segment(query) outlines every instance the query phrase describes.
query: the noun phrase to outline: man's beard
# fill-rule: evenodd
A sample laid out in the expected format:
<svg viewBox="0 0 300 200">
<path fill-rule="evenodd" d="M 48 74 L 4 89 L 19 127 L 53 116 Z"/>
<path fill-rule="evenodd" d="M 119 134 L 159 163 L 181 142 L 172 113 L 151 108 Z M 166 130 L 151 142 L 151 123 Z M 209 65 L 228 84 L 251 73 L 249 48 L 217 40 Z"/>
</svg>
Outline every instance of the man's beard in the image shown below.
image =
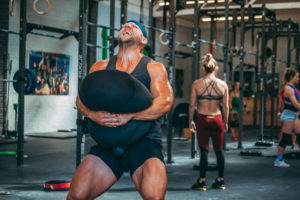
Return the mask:
<svg viewBox="0 0 300 200">
<path fill-rule="evenodd" d="M 121 46 L 132 46 L 137 45 L 136 42 L 137 41 L 133 38 L 128 39 L 126 40 L 122 40 L 120 37 L 118 40 L 118 44 Z"/>
</svg>

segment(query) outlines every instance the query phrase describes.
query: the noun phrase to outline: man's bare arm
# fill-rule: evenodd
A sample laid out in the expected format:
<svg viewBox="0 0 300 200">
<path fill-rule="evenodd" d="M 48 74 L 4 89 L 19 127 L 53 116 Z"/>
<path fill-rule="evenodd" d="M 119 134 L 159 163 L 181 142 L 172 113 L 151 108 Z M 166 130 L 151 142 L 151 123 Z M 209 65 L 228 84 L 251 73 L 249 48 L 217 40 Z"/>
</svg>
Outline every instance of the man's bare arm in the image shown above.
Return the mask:
<svg viewBox="0 0 300 200">
<path fill-rule="evenodd" d="M 78 110 L 83 116 L 88 117 L 89 117 L 89 114 L 93 111 L 89 109 L 82 103 L 82 102 L 79 97 L 80 96 L 77 96 L 76 101 L 76 106 Z"/>
<path fill-rule="evenodd" d="M 105 111 L 96 111 L 88 109 L 81 101 L 79 97 L 80 96 L 77 96 L 76 103 L 77 108 L 82 115 L 89 118 L 93 121 L 101 125 L 110 127 L 114 127 L 119 125 L 119 122 L 116 120 L 114 120 L 115 116 L 116 115 Z M 108 61 L 106 60 L 104 61 L 100 61 L 94 64 L 91 68 L 89 72 L 90 73 L 100 70 L 102 70 L 106 68 Z"/>
<path fill-rule="evenodd" d="M 86 117 L 89 117 L 89 114 L 94 111 L 89 109 L 85 106 L 82 103 L 79 97 L 80 96 L 77 96 L 76 101 L 76 105 L 80 113 Z M 90 69 L 89 72 L 89 74 L 96 71 L 100 70 L 104 70 L 106 68 L 108 61 L 106 60 L 104 61 L 99 61 L 94 64 L 93 65 Z"/>
<path fill-rule="evenodd" d="M 167 73 L 165 67 L 160 63 L 153 62 L 148 64 L 148 70 L 151 80 L 150 91 L 154 98 L 153 101 L 152 105 L 148 108 L 142 111 L 135 113 L 133 113 L 133 119 L 138 120 L 151 120 L 156 119 L 160 117 L 164 114 L 170 111 L 171 108 L 174 100 L 172 88 L 168 80 Z"/>
</svg>

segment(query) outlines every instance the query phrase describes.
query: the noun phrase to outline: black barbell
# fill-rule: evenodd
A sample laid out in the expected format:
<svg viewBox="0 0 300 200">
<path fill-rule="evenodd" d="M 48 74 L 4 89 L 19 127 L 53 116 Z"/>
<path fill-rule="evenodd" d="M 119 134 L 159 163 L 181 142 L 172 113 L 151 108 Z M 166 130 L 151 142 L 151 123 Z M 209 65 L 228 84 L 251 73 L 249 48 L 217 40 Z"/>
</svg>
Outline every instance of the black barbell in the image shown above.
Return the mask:
<svg viewBox="0 0 300 200">
<path fill-rule="evenodd" d="M 25 94 L 30 94 L 34 93 L 34 91 L 36 87 L 36 77 L 32 71 L 28 69 L 25 69 L 25 75 L 24 82 L 25 80 L 24 89 Z M 20 79 L 19 76 L 19 71 L 16 71 L 14 75 L 12 80 L 8 79 L 0 79 L 0 82 L 4 82 L 13 83 L 13 87 L 18 94 L 18 83 Z"/>
</svg>

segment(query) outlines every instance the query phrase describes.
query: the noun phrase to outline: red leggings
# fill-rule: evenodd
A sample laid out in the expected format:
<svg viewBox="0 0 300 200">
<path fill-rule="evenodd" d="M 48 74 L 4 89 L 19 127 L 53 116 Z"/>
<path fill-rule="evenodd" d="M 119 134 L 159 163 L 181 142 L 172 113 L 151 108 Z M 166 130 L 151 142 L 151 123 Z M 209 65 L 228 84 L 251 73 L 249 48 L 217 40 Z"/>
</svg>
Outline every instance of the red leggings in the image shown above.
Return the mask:
<svg viewBox="0 0 300 200">
<path fill-rule="evenodd" d="M 197 135 L 198 145 L 208 151 L 209 149 L 209 139 L 211 136 L 212 140 L 213 146 L 215 152 L 222 150 L 223 145 L 224 133 L 224 128 L 222 119 L 222 115 L 214 115 L 216 116 L 198 114 L 197 123 L 196 122 L 197 131 Z"/>
</svg>

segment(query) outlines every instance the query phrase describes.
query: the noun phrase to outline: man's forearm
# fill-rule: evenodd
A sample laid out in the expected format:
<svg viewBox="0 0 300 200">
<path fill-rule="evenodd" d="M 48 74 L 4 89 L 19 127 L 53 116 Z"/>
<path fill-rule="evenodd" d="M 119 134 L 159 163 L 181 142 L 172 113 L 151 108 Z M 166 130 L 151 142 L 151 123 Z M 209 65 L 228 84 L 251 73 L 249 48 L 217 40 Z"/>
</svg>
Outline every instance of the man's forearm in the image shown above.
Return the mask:
<svg viewBox="0 0 300 200">
<path fill-rule="evenodd" d="M 142 111 L 135 113 L 132 114 L 134 115 L 133 119 L 138 120 L 153 120 L 157 119 L 166 113 L 170 111 L 174 100 L 170 99 L 163 102 L 156 102 L 159 100 L 154 100 L 152 105 L 148 108 Z"/>
<path fill-rule="evenodd" d="M 91 110 L 90 110 L 85 106 L 83 104 L 78 96 L 77 97 L 76 102 L 76 106 L 78 110 L 83 116 L 88 117 L 89 117 L 89 112 L 91 112 Z"/>
</svg>

